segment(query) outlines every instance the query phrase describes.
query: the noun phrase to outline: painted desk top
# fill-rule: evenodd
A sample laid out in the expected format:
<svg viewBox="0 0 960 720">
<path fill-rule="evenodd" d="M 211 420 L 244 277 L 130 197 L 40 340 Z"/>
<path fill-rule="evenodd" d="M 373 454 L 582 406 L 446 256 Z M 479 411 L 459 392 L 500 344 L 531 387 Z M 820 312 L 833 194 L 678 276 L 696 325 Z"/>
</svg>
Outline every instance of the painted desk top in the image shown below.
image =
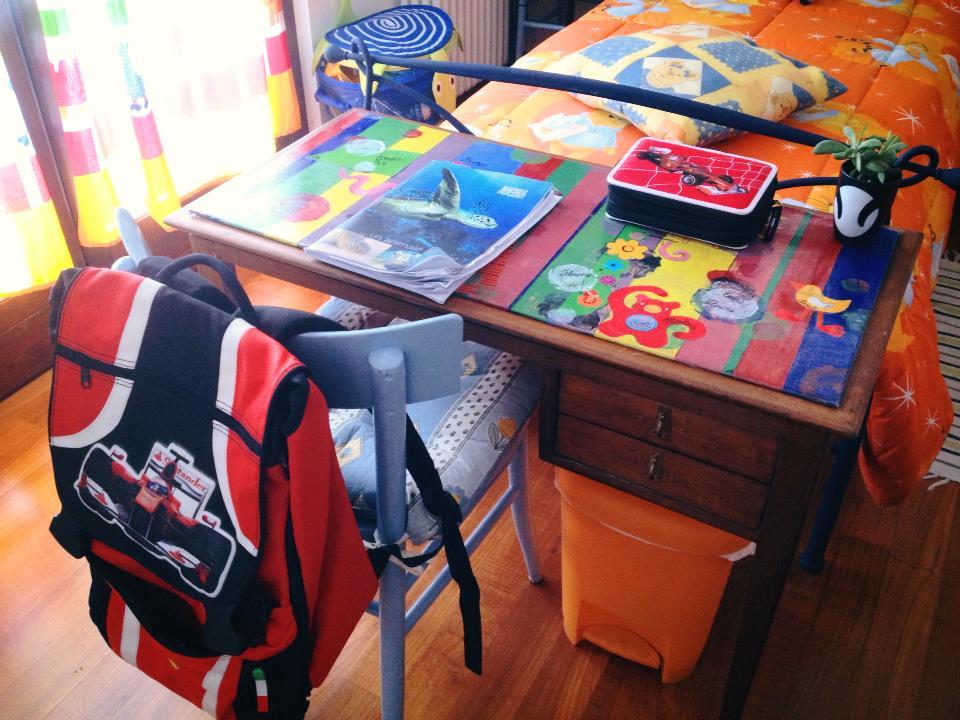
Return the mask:
<svg viewBox="0 0 960 720">
<path fill-rule="evenodd" d="M 774 240 L 736 251 L 609 220 L 604 216 L 607 168 L 507 146 L 398 119 L 352 110 L 285 150 L 256 170 L 242 174 L 190 205 L 191 212 L 293 245 L 305 246 L 351 216 L 433 159 L 551 181 L 565 197 L 543 221 L 460 289 L 457 294 L 559 326 L 833 406 L 839 405 L 850 369 L 896 243 L 897 233 L 886 229 L 867 246 L 844 246 L 833 240 L 831 216 L 800 208 L 785 207 Z"/>
</svg>

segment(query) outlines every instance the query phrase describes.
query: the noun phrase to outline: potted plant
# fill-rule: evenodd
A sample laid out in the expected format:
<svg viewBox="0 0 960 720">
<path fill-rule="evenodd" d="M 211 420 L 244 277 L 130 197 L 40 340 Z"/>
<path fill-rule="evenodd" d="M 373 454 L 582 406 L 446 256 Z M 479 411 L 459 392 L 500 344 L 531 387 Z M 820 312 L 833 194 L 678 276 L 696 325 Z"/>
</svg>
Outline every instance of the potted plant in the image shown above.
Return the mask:
<svg viewBox="0 0 960 720">
<path fill-rule="evenodd" d="M 832 154 L 834 158 L 843 161 L 837 183 L 837 191 L 834 205 L 835 235 L 840 242 L 865 241 L 871 239 L 878 229 L 889 222 L 891 209 L 899 184 L 901 172 L 895 165 L 898 153 L 906 147 L 899 137 L 889 131 L 885 138 L 877 135 L 865 136 L 865 126 L 858 134 L 847 125 L 843 130 L 847 143 L 836 140 L 823 140 L 814 147 L 814 154 Z"/>
</svg>

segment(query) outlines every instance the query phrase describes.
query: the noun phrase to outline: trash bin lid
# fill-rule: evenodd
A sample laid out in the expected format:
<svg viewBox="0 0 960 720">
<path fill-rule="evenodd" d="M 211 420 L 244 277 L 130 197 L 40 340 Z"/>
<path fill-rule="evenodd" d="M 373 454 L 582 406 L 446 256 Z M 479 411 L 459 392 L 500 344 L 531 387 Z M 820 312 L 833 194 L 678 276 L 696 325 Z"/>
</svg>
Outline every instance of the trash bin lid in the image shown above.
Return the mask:
<svg viewBox="0 0 960 720">
<path fill-rule="evenodd" d="M 642 542 L 689 555 L 727 557 L 732 560 L 753 554 L 754 544 L 743 538 L 640 498 L 558 467 L 556 471 L 556 485 L 562 497 L 571 507 L 573 511 L 582 514 L 607 527 Z"/>
<path fill-rule="evenodd" d="M 345 50 L 350 50 L 355 39 L 362 38 L 370 53 L 399 57 L 411 58 L 429 55 L 445 47 L 453 34 L 453 24 L 451 18 L 441 9 L 425 5 L 408 5 L 378 12 L 351 23 L 334 28 L 325 35 L 327 42 Z"/>
</svg>

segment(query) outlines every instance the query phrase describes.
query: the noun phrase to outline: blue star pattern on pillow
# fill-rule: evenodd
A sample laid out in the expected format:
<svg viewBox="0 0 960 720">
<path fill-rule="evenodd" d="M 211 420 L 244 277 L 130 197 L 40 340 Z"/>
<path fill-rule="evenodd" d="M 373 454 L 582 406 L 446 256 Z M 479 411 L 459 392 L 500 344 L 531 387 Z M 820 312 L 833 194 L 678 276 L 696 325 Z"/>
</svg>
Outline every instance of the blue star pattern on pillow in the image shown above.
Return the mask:
<svg viewBox="0 0 960 720">
<path fill-rule="evenodd" d="M 585 48 L 581 51 L 584 56 L 604 66 L 610 66 L 616 63 L 625 56 L 640 52 L 654 45 L 653 41 L 629 36 L 619 36 L 603 40 Z"/>
<path fill-rule="evenodd" d="M 701 145 L 706 145 L 723 139 L 731 135 L 732 129 L 728 127 L 714 123 L 695 119 L 691 119 L 699 130 Z M 740 103 L 735 100 L 729 100 L 718 104 L 717 106 L 737 111 L 742 111 Z"/>
<path fill-rule="evenodd" d="M 759 49 L 748 43 L 735 41 L 703 43 L 699 45 L 702 50 L 710 54 L 731 69 L 740 73 L 760 68 L 773 66 L 779 64 L 779 59 L 770 53 Z"/>
</svg>

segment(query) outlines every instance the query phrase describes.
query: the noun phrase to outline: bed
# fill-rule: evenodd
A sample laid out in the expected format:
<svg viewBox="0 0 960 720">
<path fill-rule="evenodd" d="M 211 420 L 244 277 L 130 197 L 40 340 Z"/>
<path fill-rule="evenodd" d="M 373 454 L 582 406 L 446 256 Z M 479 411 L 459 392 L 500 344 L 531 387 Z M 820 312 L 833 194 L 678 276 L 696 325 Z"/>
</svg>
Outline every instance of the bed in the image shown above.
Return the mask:
<svg viewBox="0 0 960 720">
<path fill-rule="evenodd" d="M 910 145 L 927 144 L 938 149 L 943 167 L 960 165 L 960 67 L 960 3 L 949 0 L 819 0 L 809 5 L 783 0 L 606 0 L 518 60 L 514 66 L 537 71 L 555 66 L 556 61 L 601 40 L 679 24 L 698 23 L 731 30 L 748 36 L 758 45 L 824 69 L 847 86 L 845 93 L 790 116 L 784 123 L 824 135 L 840 137 L 844 124 L 867 125 L 871 133 L 896 132 Z M 892 226 L 923 231 L 924 243 L 891 336 L 866 425 L 866 438 L 859 455 L 860 472 L 875 501 L 884 505 L 897 504 L 918 486 L 945 441 L 953 420 L 953 410 L 939 366 L 936 329 L 930 295 L 950 223 L 955 194 L 941 183 L 927 181 L 901 191 L 893 209 Z M 619 116 L 588 106 L 567 92 L 490 82 L 456 109 L 455 114 L 474 134 L 519 146 L 612 166 L 643 133 Z M 746 134 L 716 143 L 715 148 L 772 161 L 780 168 L 780 179 L 836 174 L 838 163 L 828 156 L 813 155 L 808 147 L 756 134 Z M 822 186 L 781 191 L 780 200 L 830 211 L 835 189 Z"/>
</svg>

